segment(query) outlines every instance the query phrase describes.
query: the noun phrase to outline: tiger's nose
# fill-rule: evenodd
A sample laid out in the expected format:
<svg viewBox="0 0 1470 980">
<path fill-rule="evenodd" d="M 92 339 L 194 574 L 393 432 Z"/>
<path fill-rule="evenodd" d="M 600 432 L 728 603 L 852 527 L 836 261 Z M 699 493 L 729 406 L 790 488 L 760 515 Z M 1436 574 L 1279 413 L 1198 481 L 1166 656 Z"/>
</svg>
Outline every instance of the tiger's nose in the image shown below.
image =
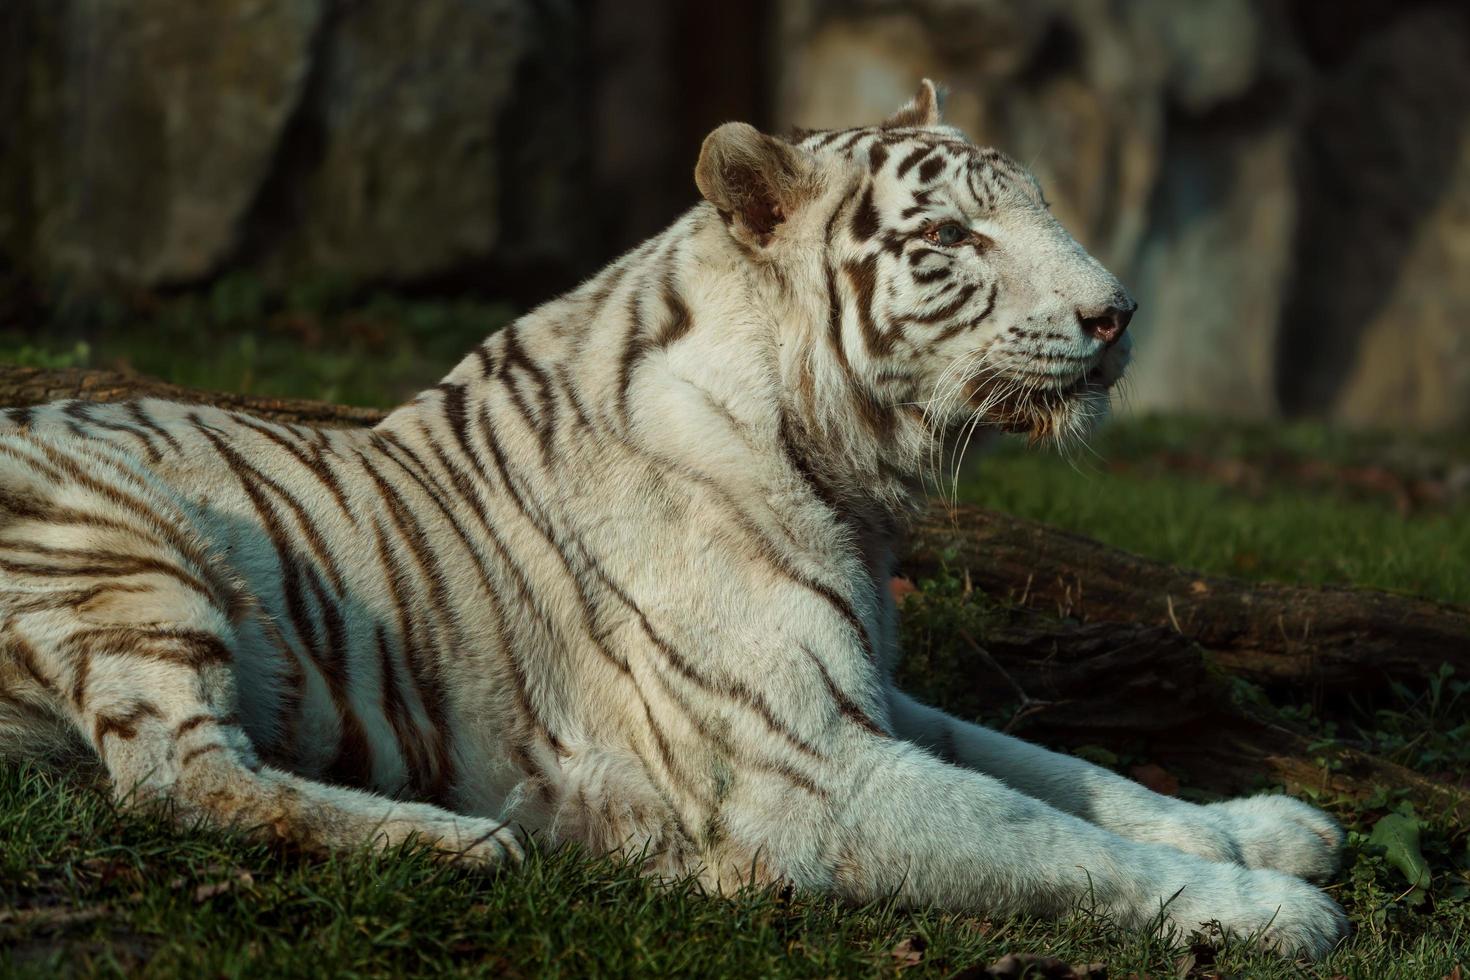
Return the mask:
<svg viewBox="0 0 1470 980">
<path fill-rule="evenodd" d="M 1126 305 L 1111 305 L 1101 310 L 1090 310 L 1078 309 L 1075 314 L 1084 333 L 1106 344 L 1112 345 L 1123 335 L 1138 305 L 1130 300 L 1125 300 Z"/>
</svg>

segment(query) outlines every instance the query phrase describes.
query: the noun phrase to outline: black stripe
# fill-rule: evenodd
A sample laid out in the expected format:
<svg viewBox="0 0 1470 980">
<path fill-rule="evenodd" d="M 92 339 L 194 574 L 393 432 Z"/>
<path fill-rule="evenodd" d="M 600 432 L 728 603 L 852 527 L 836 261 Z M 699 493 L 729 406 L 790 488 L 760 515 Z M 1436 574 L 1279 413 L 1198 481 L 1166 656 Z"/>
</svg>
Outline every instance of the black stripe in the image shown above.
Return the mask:
<svg viewBox="0 0 1470 980">
<path fill-rule="evenodd" d="M 430 726 L 434 761 L 433 778 L 427 791 L 432 796 L 441 800 L 447 799 L 454 779 L 452 760 L 447 740 L 448 722 L 445 704 L 446 697 L 440 677 L 441 670 L 436 658 L 440 646 L 438 632 L 432 622 L 422 622 L 412 614 L 413 602 L 406 571 L 397 555 L 389 545 L 381 523 L 374 521 L 374 537 L 379 561 L 385 573 L 396 616 L 404 663 Z"/>
<path fill-rule="evenodd" d="M 869 167 L 871 172 L 876 174 L 880 171 L 888 156 L 888 150 L 883 143 L 879 142 L 872 145 L 869 149 Z"/>
<path fill-rule="evenodd" d="M 626 428 L 629 422 L 628 401 L 632 375 L 638 362 L 649 349 L 650 345 L 643 335 L 643 325 L 641 303 L 641 289 L 636 288 L 630 293 L 627 313 L 629 320 L 629 328 L 619 366 L 616 397 L 617 417 Z"/>
<path fill-rule="evenodd" d="M 428 780 L 432 763 L 425 745 L 423 733 L 419 729 L 404 698 L 401 675 L 384 626 L 380 622 L 374 626 L 381 694 L 380 709 L 391 731 L 395 745 L 403 762 L 409 786 L 417 797 L 422 799 L 429 790 Z"/>
<path fill-rule="evenodd" d="M 576 385 L 562 365 L 556 365 L 554 369 L 556 378 L 579 424 L 584 428 L 591 428 L 592 424 L 589 414 L 584 407 L 576 389 Z"/>
<path fill-rule="evenodd" d="M 630 664 L 606 643 L 605 634 L 596 621 L 596 611 L 589 597 L 587 585 L 571 561 L 566 548 L 549 525 L 530 505 L 517 487 L 497 440 L 493 421 L 488 411 L 482 408 L 479 419 L 482 436 L 491 454 L 502 483 L 523 517 L 538 533 L 558 558 L 578 600 L 583 628 L 599 655 L 632 682 L 634 691 L 643 705 L 670 779 L 678 782 L 681 778 L 670 757 L 667 740 L 653 718 L 651 709 Z"/>
<path fill-rule="evenodd" d="M 853 214 L 851 229 L 854 238 L 861 243 L 876 236 L 880 226 L 880 219 L 873 198 L 873 183 L 868 183 L 865 187 Z"/>
<path fill-rule="evenodd" d="M 663 288 L 663 299 L 668 312 L 668 319 L 662 328 L 655 343 L 660 347 L 666 347 L 682 338 L 692 327 L 692 317 L 687 304 L 678 291 L 671 276 L 664 279 Z"/>
<path fill-rule="evenodd" d="M 353 525 L 357 525 L 357 518 L 347 504 L 344 488 L 327 462 L 321 446 L 314 446 L 311 454 L 272 429 L 270 425 L 238 413 L 230 413 L 230 417 L 238 424 L 258 433 L 289 453 L 321 483 L 337 504 L 339 509 Z"/>
<path fill-rule="evenodd" d="M 172 522 L 147 500 L 128 493 L 113 484 L 104 483 L 93 476 L 80 461 L 64 453 L 55 443 L 30 443 L 30 448 L 39 450 L 46 455 L 57 482 L 62 482 L 59 474 L 64 473 L 75 483 L 93 492 L 108 502 L 124 507 L 143 520 L 153 536 L 160 539 L 187 561 L 207 580 L 213 598 L 220 607 L 228 611 L 234 609 L 235 592 L 221 582 L 215 573 L 214 565 L 185 528 Z M 135 473 L 107 455 L 96 454 L 83 458 L 93 464 L 105 465 L 150 495 L 157 491 L 142 482 Z M 0 443 L 0 451 L 31 465 L 37 465 L 39 461 L 16 452 Z M 59 509 L 48 509 L 48 516 L 54 516 Z M 100 519 L 97 526 L 107 526 Z M 138 529 L 130 529 L 137 533 L 143 533 Z"/>
<path fill-rule="evenodd" d="M 918 315 L 905 315 L 897 318 L 899 323 L 910 323 L 923 325 L 936 323 L 949 318 L 960 311 L 969 301 L 978 288 L 974 283 L 960 287 L 957 296 L 951 301 L 939 309 L 930 313 Z"/>
<path fill-rule="evenodd" d="M 621 440 L 621 445 L 633 455 L 674 474 L 683 481 L 691 481 L 700 484 L 722 501 L 736 525 L 754 546 L 754 556 L 764 561 L 790 581 L 820 597 L 838 613 L 853 629 L 855 637 L 870 660 L 874 659 L 874 650 L 867 632 L 855 610 L 831 587 L 811 579 L 789 565 L 776 545 L 769 541 L 756 523 L 740 506 L 722 485 L 699 472 L 674 463 L 632 442 Z"/>
<path fill-rule="evenodd" d="M 140 442 L 150 462 L 156 463 L 161 460 L 161 453 L 153 442 L 148 433 L 137 428 L 110 420 L 95 417 L 90 410 L 94 407 L 86 402 L 72 400 L 64 404 L 63 413 L 78 421 L 109 431 L 119 432 L 132 437 Z"/>
<path fill-rule="evenodd" d="M 141 403 L 135 400 L 124 403 L 127 409 L 136 422 L 141 426 L 163 439 L 176 454 L 181 454 L 183 450 L 182 446 L 173 434 L 145 412 Z"/>
<path fill-rule="evenodd" d="M 415 452 L 390 432 L 374 433 L 373 444 L 384 457 L 393 463 L 420 488 L 423 493 L 433 502 L 440 513 L 455 531 L 454 537 L 472 558 L 483 590 L 490 602 L 499 628 L 504 629 L 504 613 L 498 592 L 494 586 L 490 568 L 468 532 L 446 501 L 449 495 L 427 470 L 423 461 Z M 406 456 L 410 463 L 399 458 L 398 454 Z"/>
<path fill-rule="evenodd" d="M 5 541 L 0 547 L 7 551 L 86 563 L 81 565 L 44 565 L 0 559 L 0 565 L 15 574 L 30 574 L 45 577 L 75 576 L 80 577 L 122 577 L 147 574 L 158 574 L 174 579 L 212 601 L 216 599 L 215 593 L 208 585 L 185 568 L 157 557 L 129 555 L 88 549 L 59 548 L 26 541 Z"/>
<path fill-rule="evenodd" d="M 470 504 L 482 530 L 495 549 L 496 555 L 509 572 L 516 585 L 523 608 L 529 609 L 546 628 L 550 629 L 550 618 L 541 605 L 538 590 L 533 590 L 522 568 L 513 558 L 505 542 L 489 519 L 475 483 L 453 463 L 429 433 L 424 432 L 425 439 L 433 451 L 437 462 L 454 484 L 459 496 Z M 479 477 L 479 484 L 488 488 L 491 482 L 476 456 L 470 455 L 470 461 Z M 469 452 L 467 443 L 463 448 Z"/>
<path fill-rule="evenodd" d="M 926 184 L 934 180 L 945 165 L 945 159 L 939 156 L 934 156 L 924 161 L 918 169 L 917 174 L 918 179 L 921 183 Z"/>
<path fill-rule="evenodd" d="M 350 774 L 358 774 L 351 759 L 344 757 L 344 752 L 356 753 L 360 758 L 366 750 L 366 737 L 351 710 L 347 686 L 345 649 L 336 649 L 342 642 L 339 619 L 328 624 L 331 657 L 325 656 L 319 648 L 322 639 L 308 607 L 307 588 L 315 594 L 321 611 L 336 610 L 315 574 L 299 565 L 289 544 L 289 538 L 274 506 L 253 478 L 254 471 L 224 441 L 216 431 L 202 422 L 196 413 L 190 413 L 188 419 L 223 459 L 250 500 L 275 551 L 282 576 L 281 587 L 288 618 L 308 658 L 327 685 L 342 724 L 338 756 L 334 764 Z"/>
<path fill-rule="evenodd" d="M 877 327 L 873 307 L 877 278 L 877 255 L 870 255 L 859 262 L 847 262 L 843 266 L 853 290 L 858 319 L 865 346 L 870 356 L 881 357 L 891 353 L 896 337 L 891 334 L 880 333 Z"/>
<path fill-rule="evenodd" d="M 928 145 L 922 145 L 917 147 L 902 159 L 896 171 L 896 176 L 902 180 L 906 173 L 931 153 L 934 148 Z"/>
<path fill-rule="evenodd" d="M 846 373 L 850 370 L 845 345 L 843 326 L 844 318 L 835 273 L 829 264 L 826 269 L 826 281 L 828 296 L 828 342 L 842 370 Z"/>
<path fill-rule="evenodd" d="M 519 341 L 514 324 L 504 332 L 505 357 L 501 376 L 518 408 L 526 419 L 528 425 L 537 435 L 541 448 L 543 463 L 548 469 L 552 465 L 555 433 L 557 426 L 557 410 L 554 394 L 548 374 L 532 360 Z M 509 378 L 511 367 L 520 368 L 530 375 L 537 386 L 541 411 L 539 422 L 533 418 L 518 389 Z"/>
<path fill-rule="evenodd" d="M 603 585 L 631 612 L 636 616 L 646 637 L 675 671 L 706 693 L 731 700 L 744 705 L 758 715 L 772 732 L 782 737 L 794 748 L 803 753 L 816 758 L 822 758 L 821 752 L 792 729 L 779 722 L 769 704 L 760 693 L 735 680 L 729 680 L 719 683 L 703 675 L 665 638 L 655 630 L 642 608 L 606 572 L 583 548 L 583 558 Z"/>
<path fill-rule="evenodd" d="M 998 284 L 995 280 L 991 282 L 985 307 L 976 317 L 951 325 L 934 338 L 933 343 L 937 344 L 945 341 L 959 333 L 977 326 L 989 317 L 994 310 L 997 298 Z"/>
<path fill-rule="evenodd" d="M 818 670 L 831 697 L 840 715 L 855 724 L 873 734 L 887 737 L 888 733 L 868 716 L 835 682 L 826 666 L 816 654 L 804 645 L 798 643 L 797 647 Z"/>
<path fill-rule="evenodd" d="M 818 477 L 805 454 L 801 449 L 795 423 L 783 411 L 779 432 L 782 449 L 791 468 L 808 487 L 816 498 L 835 514 L 842 514 L 839 498 L 833 489 Z"/>
</svg>

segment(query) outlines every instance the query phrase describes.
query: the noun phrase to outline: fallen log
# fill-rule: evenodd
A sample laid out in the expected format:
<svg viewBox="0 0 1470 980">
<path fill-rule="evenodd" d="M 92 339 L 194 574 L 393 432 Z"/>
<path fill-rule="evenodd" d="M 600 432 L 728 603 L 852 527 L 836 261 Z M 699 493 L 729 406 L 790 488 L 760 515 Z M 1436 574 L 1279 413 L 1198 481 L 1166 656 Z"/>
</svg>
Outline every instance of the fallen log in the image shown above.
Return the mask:
<svg viewBox="0 0 1470 980">
<path fill-rule="evenodd" d="M 979 507 L 934 508 L 917 521 L 904 569 L 914 577 L 933 573 L 945 565 L 966 570 L 977 587 L 1018 607 L 1017 617 L 976 642 L 960 697 L 971 708 L 1012 711 L 1009 727 L 1020 735 L 1056 745 L 1130 746 L 1198 786 L 1232 793 L 1266 782 L 1350 797 L 1366 797 L 1382 786 L 1400 787 L 1427 806 L 1470 818 L 1470 793 L 1346 746 L 1317 747 L 1302 735 L 1275 726 L 1233 703 L 1217 672 L 1307 689 L 1323 684 L 1340 690 L 1372 688 L 1386 678 L 1417 679 L 1443 661 L 1470 677 L 1470 610 L 1371 590 L 1256 584 L 1198 574 L 1115 549 L 1083 537 Z M 369 425 L 384 417 L 379 410 L 300 400 L 198 391 L 119 372 L 0 367 L 0 406 L 25 406 L 67 397 L 104 402 L 152 396 L 241 410 L 274 420 L 335 427 Z"/>
<path fill-rule="evenodd" d="M 1208 649 L 1222 669 L 1259 682 L 1321 688 L 1333 693 L 1370 690 L 1389 680 L 1418 680 L 1442 663 L 1449 663 L 1461 677 L 1470 677 L 1470 610 L 1430 600 L 1367 589 L 1254 583 L 1198 573 L 1119 550 L 1079 535 L 984 508 L 963 505 L 943 510 L 934 507 L 914 528 L 904 569 L 912 576 L 933 574 L 943 566 L 966 570 L 975 586 L 993 597 L 1082 622 L 1134 623 L 1171 629 Z"/>
<path fill-rule="evenodd" d="M 276 421 L 328 427 L 370 426 L 383 418 L 384 413 L 376 409 L 332 404 L 302 399 L 287 399 L 226 392 L 199 391 L 145 376 L 115 371 L 72 369 L 55 370 L 0 364 L 0 408 L 30 406 L 57 400 L 73 398 L 96 402 L 112 402 L 143 398 L 158 398 L 194 404 L 207 404 L 246 412 Z"/>
<path fill-rule="evenodd" d="M 1171 628 L 1101 622 L 1073 624 L 1037 616 L 990 629 L 982 645 L 965 636 L 974 655 L 966 661 L 963 689 L 935 697 L 953 710 L 991 719 L 1004 731 L 1054 747 L 1096 746 L 1152 762 L 1192 787 L 1229 795 L 1275 785 L 1321 797 L 1363 799 L 1383 787 L 1400 788 L 1431 811 L 1470 820 L 1470 794 L 1466 788 L 1437 780 L 1339 741 L 1319 744 L 1234 701 L 1229 686 L 1194 643 Z"/>
</svg>

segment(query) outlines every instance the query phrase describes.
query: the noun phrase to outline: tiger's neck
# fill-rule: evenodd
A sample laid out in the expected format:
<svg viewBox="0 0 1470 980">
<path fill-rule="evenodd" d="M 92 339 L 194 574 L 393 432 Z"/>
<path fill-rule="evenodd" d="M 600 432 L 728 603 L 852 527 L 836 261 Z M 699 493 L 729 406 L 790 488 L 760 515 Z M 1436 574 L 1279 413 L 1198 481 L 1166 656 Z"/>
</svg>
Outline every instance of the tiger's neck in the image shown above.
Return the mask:
<svg viewBox="0 0 1470 980">
<path fill-rule="evenodd" d="M 484 414 L 497 432 L 526 436 L 516 446 L 535 447 L 541 462 L 596 458 L 578 449 L 589 440 L 613 440 L 741 496 L 772 500 L 807 495 L 865 533 L 892 536 L 915 505 L 915 476 L 930 441 L 918 411 L 882 406 L 828 337 L 831 321 L 820 251 L 782 256 L 779 268 L 733 242 L 711 207 L 701 206 L 576 289 L 528 313 L 475 349 L 438 385 L 391 415 L 382 428 L 399 432 L 431 419 L 468 430 Z"/>
</svg>

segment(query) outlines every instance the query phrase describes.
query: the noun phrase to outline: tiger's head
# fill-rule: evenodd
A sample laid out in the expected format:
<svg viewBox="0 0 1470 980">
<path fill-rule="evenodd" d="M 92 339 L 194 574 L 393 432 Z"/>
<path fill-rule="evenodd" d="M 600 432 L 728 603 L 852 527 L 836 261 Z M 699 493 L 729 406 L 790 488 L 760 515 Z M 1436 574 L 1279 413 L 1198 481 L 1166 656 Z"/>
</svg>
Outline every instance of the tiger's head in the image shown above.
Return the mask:
<svg viewBox="0 0 1470 980">
<path fill-rule="evenodd" d="M 837 131 L 800 132 L 790 141 L 765 135 L 742 123 L 725 124 L 706 138 L 695 176 L 704 198 L 715 206 L 745 258 L 806 314 L 789 317 L 808 323 L 806 343 L 791 345 L 803 358 L 791 368 L 802 396 L 831 406 L 841 392 L 853 417 L 869 428 L 892 433 L 917 426 L 934 435 L 953 436 L 978 424 L 1057 440 L 1082 433 L 1108 408 L 1109 390 L 1123 375 L 1131 342 L 1125 332 L 1136 305 L 1119 281 L 1081 247 L 1050 212 L 1037 180 L 997 150 L 975 146 L 957 129 L 941 124 L 937 89 L 926 79 L 914 99 L 880 125 Z"/>
</svg>

